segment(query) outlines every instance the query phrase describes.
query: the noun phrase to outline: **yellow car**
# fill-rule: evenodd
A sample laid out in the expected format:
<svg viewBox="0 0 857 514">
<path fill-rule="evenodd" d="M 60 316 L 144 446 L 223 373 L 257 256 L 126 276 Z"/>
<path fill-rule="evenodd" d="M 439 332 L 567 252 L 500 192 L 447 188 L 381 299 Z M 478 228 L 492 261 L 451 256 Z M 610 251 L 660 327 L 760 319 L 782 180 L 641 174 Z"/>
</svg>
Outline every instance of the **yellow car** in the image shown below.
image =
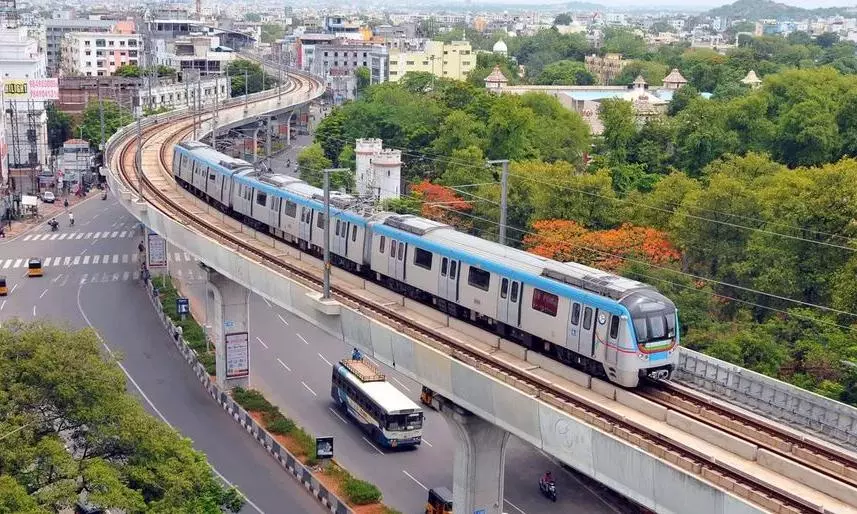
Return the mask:
<svg viewBox="0 0 857 514">
<path fill-rule="evenodd" d="M 42 264 L 41 259 L 37 258 L 30 258 L 28 261 L 28 269 L 27 273 L 29 277 L 39 277 L 43 276 Z"/>
</svg>

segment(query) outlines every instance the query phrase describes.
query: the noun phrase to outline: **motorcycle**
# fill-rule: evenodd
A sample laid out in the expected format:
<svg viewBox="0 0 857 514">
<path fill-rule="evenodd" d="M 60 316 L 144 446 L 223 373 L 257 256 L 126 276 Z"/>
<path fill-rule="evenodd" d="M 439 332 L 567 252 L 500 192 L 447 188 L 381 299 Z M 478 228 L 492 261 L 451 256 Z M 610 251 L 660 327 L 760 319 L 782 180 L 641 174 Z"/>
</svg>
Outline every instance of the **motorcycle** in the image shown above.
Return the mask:
<svg viewBox="0 0 857 514">
<path fill-rule="evenodd" d="M 57 221 L 56 220 L 52 220 L 48 222 L 48 224 L 51 228 L 51 231 L 57 231 L 59 225 Z"/>
<path fill-rule="evenodd" d="M 547 482 L 543 479 L 539 478 L 539 484 L 540 492 L 546 497 L 550 499 L 554 502 L 558 501 L 557 500 L 556 485 L 554 481 Z"/>
</svg>

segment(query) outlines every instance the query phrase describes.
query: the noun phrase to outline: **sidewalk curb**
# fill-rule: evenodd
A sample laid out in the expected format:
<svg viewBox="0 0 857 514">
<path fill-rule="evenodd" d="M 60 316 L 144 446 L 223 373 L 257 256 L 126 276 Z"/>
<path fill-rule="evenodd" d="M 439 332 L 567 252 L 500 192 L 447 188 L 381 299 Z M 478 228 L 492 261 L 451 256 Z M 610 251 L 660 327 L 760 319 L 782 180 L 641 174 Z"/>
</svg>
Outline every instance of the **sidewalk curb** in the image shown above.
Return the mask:
<svg viewBox="0 0 857 514">
<path fill-rule="evenodd" d="M 254 421 L 252 417 L 225 392 L 220 390 L 199 362 L 196 353 L 177 332 L 176 327 L 164 313 L 153 292 L 152 282 L 148 282 L 146 286 L 147 295 L 155 310 L 171 337 L 175 345 L 195 374 L 203 387 L 215 402 L 259 444 L 269 453 L 288 474 L 309 491 L 318 502 L 334 514 L 353 514 L 353 510 L 333 493 L 329 491 L 312 473 L 309 468 L 305 466 L 284 447 L 280 445 L 268 431 Z"/>
</svg>

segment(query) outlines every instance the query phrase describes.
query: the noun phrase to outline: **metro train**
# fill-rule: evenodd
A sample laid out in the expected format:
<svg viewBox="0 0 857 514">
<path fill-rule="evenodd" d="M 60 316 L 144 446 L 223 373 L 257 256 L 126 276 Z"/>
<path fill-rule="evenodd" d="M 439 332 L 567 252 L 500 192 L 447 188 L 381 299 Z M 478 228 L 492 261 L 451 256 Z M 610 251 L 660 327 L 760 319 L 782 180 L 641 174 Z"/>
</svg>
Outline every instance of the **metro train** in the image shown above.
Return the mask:
<svg viewBox="0 0 857 514">
<path fill-rule="evenodd" d="M 387 212 L 360 212 L 358 198 L 331 191 L 331 259 L 334 264 L 462 320 L 476 324 L 525 347 L 625 387 L 635 388 L 643 378 L 668 379 L 677 365 L 679 340 L 678 312 L 673 302 L 649 285 L 576 263 L 562 263 L 463 233 L 447 225 L 421 217 Z M 323 250 L 324 222 L 323 191 L 294 177 L 257 171 L 248 162 L 219 153 L 201 142 L 182 142 L 174 147 L 173 174 L 178 184 L 239 221 L 317 255 Z"/>
</svg>

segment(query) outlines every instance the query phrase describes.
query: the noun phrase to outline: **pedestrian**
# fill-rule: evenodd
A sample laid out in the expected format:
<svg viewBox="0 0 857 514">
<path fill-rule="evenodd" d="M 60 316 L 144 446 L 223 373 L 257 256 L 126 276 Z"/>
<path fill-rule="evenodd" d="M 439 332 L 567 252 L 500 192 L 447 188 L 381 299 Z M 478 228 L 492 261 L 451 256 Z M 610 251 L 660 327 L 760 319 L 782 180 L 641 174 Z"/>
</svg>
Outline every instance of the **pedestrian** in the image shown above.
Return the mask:
<svg viewBox="0 0 857 514">
<path fill-rule="evenodd" d="M 67 198 L 65 199 L 64 200 L 64 204 L 63 204 L 66 209 L 69 207 L 69 203 Z"/>
<path fill-rule="evenodd" d="M 141 254 L 142 253 L 145 251 L 145 247 L 143 241 L 140 241 L 139 245 L 138 246 L 138 250 Z"/>
</svg>

